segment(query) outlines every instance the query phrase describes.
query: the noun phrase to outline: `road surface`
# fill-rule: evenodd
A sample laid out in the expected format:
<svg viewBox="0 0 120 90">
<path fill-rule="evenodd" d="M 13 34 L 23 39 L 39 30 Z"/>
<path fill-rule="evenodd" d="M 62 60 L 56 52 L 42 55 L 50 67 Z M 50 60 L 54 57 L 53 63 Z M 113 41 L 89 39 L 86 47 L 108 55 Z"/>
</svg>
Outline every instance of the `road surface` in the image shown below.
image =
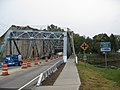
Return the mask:
<svg viewBox="0 0 120 90">
<path fill-rule="evenodd" d="M 20 70 L 19 72 L 15 72 L 12 74 L 5 76 L 0 76 L 0 90 L 16 90 L 21 87 L 34 78 L 44 71 L 46 70 L 54 64 L 61 59 L 62 59 L 62 57 L 55 60 L 50 61 L 52 62 L 47 62 L 43 64 L 35 66 L 29 68 L 24 70 Z M 31 84 L 31 85 L 26 87 L 27 90 L 32 88 L 32 86 L 33 86 L 37 83 L 35 82 Z"/>
</svg>

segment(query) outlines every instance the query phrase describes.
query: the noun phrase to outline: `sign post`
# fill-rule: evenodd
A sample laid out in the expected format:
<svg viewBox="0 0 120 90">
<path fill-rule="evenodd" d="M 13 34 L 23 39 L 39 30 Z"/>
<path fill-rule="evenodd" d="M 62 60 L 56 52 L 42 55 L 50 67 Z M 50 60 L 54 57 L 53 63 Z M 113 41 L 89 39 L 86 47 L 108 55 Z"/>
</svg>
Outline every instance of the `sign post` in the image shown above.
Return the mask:
<svg viewBox="0 0 120 90">
<path fill-rule="evenodd" d="M 85 51 L 87 50 L 88 46 L 88 44 L 84 42 L 83 42 L 80 47 L 84 50 L 83 60 L 85 61 L 85 67 L 86 65 L 87 57 Z"/>
<path fill-rule="evenodd" d="M 100 45 L 101 50 L 105 55 L 105 68 L 107 68 L 107 52 L 111 51 L 111 43 L 109 42 L 101 42 Z"/>
<path fill-rule="evenodd" d="M 107 52 L 105 52 L 105 68 L 107 68 Z"/>
</svg>

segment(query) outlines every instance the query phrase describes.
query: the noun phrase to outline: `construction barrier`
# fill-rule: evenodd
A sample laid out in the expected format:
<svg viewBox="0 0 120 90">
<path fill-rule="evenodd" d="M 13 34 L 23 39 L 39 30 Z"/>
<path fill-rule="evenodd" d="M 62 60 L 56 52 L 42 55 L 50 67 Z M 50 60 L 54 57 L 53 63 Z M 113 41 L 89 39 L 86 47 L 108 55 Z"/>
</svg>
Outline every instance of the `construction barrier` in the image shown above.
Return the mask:
<svg viewBox="0 0 120 90">
<path fill-rule="evenodd" d="M 35 57 L 35 59 L 34 64 L 37 65 L 38 65 L 38 57 Z"/>
<path fill-rule="evenodd" d="M 41 59 L 39 63 L 42 64 L 42 60 Z"/>
<path fill-rule="evenodd" d="M 48 57 L 46 55 L 45 59 L 47 63 L 48 61 Z"/>
<path fill-rule="evenodd" d="M 2 75 L 4 76 L 5 75 L 9 75 L 8 72 L 8 65 L 6 64 L 2 64 Z"/>
<path fill-rule="evenodd" d="M 31 60 L 29 58 L 27 61 L 27 67 L 31 67 Z"/>
<path fill-rule="evenodd" d="M 56 53 L 56 58 L 58 58 L 58 55 Z"/>
<path fill-rule="evenodd" d="M 52 54 L 50 58 L 52 61 L 53 57 Z"/>
<path fill-rule="evenodd" d="M 54 55 L 54 59 L 56 59 L 56 55 Z"/>
<path fill-rule="evenodd" d="M 54 59 L 58 58 L 58 56 L 56 55 L 54 55 Z"/>
<path fill-rule="evenodd" d="M 22 69 L 26 69 L 27 67 L 27 60 L 23 60 L 22 67 Z"/>
</svg>

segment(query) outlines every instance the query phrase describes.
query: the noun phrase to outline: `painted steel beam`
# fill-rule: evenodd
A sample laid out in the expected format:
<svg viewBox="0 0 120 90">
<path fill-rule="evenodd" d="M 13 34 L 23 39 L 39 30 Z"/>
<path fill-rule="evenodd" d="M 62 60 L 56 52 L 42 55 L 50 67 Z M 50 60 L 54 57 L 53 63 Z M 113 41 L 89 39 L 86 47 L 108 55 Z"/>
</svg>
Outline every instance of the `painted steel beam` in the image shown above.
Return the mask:
<svg viewBox="0 0 120 90">
<path fill-rule="evenodd" d="M 51 44 L 52 42 L 52 46 L 54 49 L 62 49 L 63 47 L 63 58 L 64 62 L 67 62 L 67 49 L 68 51 L 67 42 L 68 44 L 67 36 L 67 32 L 54 32 L 48 31 L 34 30 L 9 30 L 6 35 L 5 38 L 6 39 L 2 42 L 5 43 L 1 45 L 0 50 L 1 48 L 3 52 L 4 48 L 8 41 L 8 40 L 12 41 L 10 40 L 43 40 L 43 47 L 45 47 L 45 45 L 49 44 Z M 49 45 L 48 46 L 49 49 L 51 46 Z M 42 49 L 45 51 L 45 48 Z"/>
</svg>

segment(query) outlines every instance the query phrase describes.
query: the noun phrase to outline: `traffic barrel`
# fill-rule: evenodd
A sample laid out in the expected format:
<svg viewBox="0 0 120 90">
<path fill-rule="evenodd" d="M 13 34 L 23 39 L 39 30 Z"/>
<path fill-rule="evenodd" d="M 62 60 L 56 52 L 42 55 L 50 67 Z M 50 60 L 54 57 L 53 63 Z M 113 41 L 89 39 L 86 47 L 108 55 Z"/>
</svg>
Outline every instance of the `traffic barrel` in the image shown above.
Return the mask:
<svg viewBox="0 0 120 90">
<path fill-rule="evenodd" d="M 55 60 L 57 57 L 57 55 L 55 55 Z"/>
<path fill-rule="evenodd" d="M 52 54 L 50 58 L 52 61 L 53 57 Z"/>
<path fill-rule="evenodd" d="M 38 57 L 35 57 L 35 59 L 34 64 L 37 65 L 38 65 Z"/>
<path fill-rule="evenodd" d="M 54 59 L 56 59 L 56 55 L 54 55 Z"/>
<path fill-rule="evenodd" d="M 56 53 L 56 58 L 58 58 L 58 55 Z"/>
<path fill-rule="evenodd" d="M 29 58 L 27 61 L 27 67 L 31 67 L 31 62 Z"/>
<path fill-rule="evenodd" d="M 23 60 L 22 67 L 22 69 L 26 69 L 27 67 L 27 60 Z"/>
<path fill-rule="evenodd" d="M 48 57 L 46 55 L 45 59 L 47 63 L 48 61 Z"/>
<path fill-rule="evenodd" d="M 8 72 L 8 65 L 6 64 L 2 64 L 2 74 L 3 76 L 8 75 L 9 75 Z"/>
<path fill-rule="evenodd" d="M 39 63 L 42 64 L 42 60 L 41 59 Z"/>
</svg>

